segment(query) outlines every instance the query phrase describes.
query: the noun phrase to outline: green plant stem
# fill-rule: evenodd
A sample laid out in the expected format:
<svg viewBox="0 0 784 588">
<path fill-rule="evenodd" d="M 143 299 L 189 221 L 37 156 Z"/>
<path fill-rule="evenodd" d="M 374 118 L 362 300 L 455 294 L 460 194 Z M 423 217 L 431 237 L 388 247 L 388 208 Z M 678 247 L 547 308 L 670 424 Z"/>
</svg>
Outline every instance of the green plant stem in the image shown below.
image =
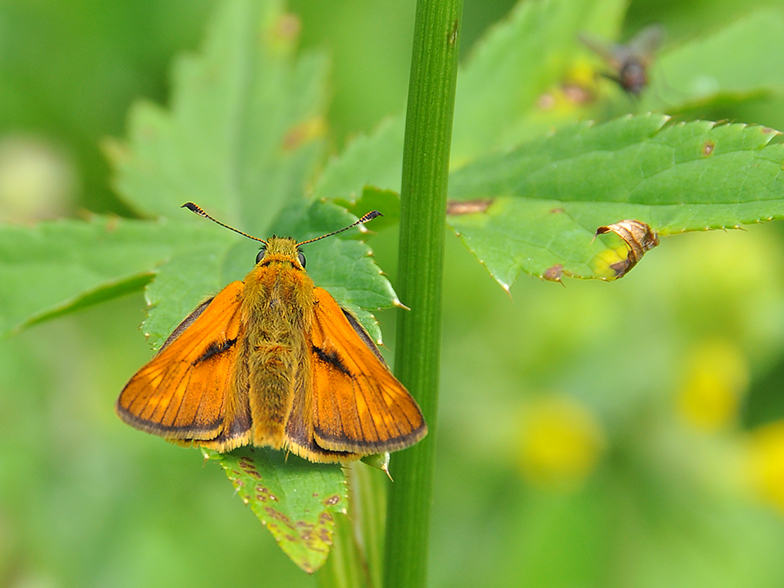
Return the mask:
<svg viewBox="0 0 784 588">
<path fill-rule="evenodd" d="M 402 301 L 412 309 L 398 314 L 395 373 L 418 400 L 429 426 L 429 435 L 416 446 L 395 456 L 393 461 L 395 480 L 389 496 L 383 584 L 388 588 L 422 588 L 426 582 L 429 527 L 433 473 L 440 349 L 442 281 L 446 197 L 462 6 L 462 0 L 419 0 L 417 6 L 404 147 L 402 180 L 398 291 Z"/>
<path fill-rule="evenodd" d="M 333 542 L 329 557 L 324 565 L 316 574 L 316 581 L 319 588 L 365 588 L 369 585 L 363 579 L 362 558 L 355 541 L 353 523 L 348 517 L 340 515 L 335 518 Z"/>
</svg>

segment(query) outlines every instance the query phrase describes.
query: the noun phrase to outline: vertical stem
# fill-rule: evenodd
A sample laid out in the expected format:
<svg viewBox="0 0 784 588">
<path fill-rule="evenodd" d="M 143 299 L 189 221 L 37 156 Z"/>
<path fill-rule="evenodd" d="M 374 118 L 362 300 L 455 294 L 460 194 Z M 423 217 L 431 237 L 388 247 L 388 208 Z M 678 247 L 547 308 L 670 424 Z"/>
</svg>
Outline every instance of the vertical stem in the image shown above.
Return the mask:
<svg viewBox="0 0 784 588">
<path fill-rule="evenodd" d="M 417 399 L 429 426 L 429 435 L 416 446 L 395 456 L 393 461 L 395 480 L 389 496 L 384 569 L 385 588 L 420 588 L 425 586 L 426 578 L 433 473 L 440 349 L 443 253 L 445 233 L 445 210 L 462 7 L 462 0 L 418 0 L 407 111 L 402 177 L 398 291 L 403 302 L 412 309 L 398 313 L 395 369 L 398 377 Z"/>
<path fill-rule="evenodd" d="M 324 565 L 315 575 L 318 588 L 367 588 L 368 584 L 364 580 L 362 572 L 362 557 L 355 542 L 353 524 L 348 517 L 341 515 L 335 517 L 335 524 L 332 548 L 329 557 Z"/>
</svg>

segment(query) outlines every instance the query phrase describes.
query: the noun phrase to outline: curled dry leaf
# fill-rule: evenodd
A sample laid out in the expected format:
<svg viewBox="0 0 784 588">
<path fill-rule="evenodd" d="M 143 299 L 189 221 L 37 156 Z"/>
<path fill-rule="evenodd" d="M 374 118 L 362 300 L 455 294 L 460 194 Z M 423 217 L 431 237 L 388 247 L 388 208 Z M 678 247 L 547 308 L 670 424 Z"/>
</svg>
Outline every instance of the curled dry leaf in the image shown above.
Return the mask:
<svg viewBox="0 0 784 588">
<path fill-rule="evenodd" d="M 596 236 L 610 232 L 614 233 L 623 239 L 629 250 L 626 258 L 609 266 L 616 272 L 616 278 L 620 278 L 627 274 L 642 258 L 646 252 L 656 247 L 659 243 L 658 235 L 649 225 L 641 221 L 631 219 L 627 219 L 616 223 L 599 227 L 596 231 Z"/>
</svg>

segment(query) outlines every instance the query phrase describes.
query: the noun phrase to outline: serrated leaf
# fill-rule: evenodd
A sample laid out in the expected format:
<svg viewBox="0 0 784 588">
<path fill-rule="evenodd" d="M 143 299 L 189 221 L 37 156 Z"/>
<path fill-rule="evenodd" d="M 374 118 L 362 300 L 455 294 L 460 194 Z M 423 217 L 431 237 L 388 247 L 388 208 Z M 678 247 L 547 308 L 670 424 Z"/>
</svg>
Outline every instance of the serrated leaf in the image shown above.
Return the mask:
<svg viewBox="0 0 784 588">
<path fill-rule="evenodd" d="M 547 116 L 537 104 L 541 96 L 564 82 L 584 51 L 578 40 L 579 35 L 586 32 L 612 38 L 616 37 L 626 10 L 626 0 L 543 0 L 538 2 L 520 2 L 505 21 L 493 28 L 487 36 L 478 43 L 473 55 L 458 76 L 452 149 L 453 166 L 460 165 L 492 150 L 508 148 L 551 128 L 575 121 L 584 114 L 576 107 L 555 113 L 557 118 Z"/>
<path fill-rule="evenodd" d="M 507 19 L 492 28 L 486 37 L 477 42 L 474 54 L 458 75 L 451 155 L 453 168 L 491 150 L 511 147 L 526 139 L 579 120 L 591 111 L 574 103 L 568 108 L 545 112 L 537 104 L 538 98 L 557 87 L 569 76 L 569 70 L 579 66 L 584 50 L 577 41 L 580 32 L 589 32 L 609 38 L 617 36 L 626 8 L 627 0 L 545 0 L 538 2 L 521 1 Z M 399 116 L 383 123 L 369 135 L 359 135 L 340 155 L 329 162 L 316 184 L 314 195 L 319 198 L 336 198 L 349 201 L 355 201 L 366 186 L 399 192 L 402 166 L 404 119 Z M 554 56 L 543 60 L 543 55 Z"/>
<path fill-rule="evenodd" d="M 641 104 L 641 110 L 666 109 L 671 112 L 677 109 L 684 109 L 715 100 L 740 99 L 784 92 L 784 70 L 779 66 L 784 57 L 784 19 L 780 11 L 771 9 L 758 12 L 735 22 L 718 32 L 675 48 L 663 54 L 656 60 L 653 68 L 652 83 Z"/>
<path fill-rule="evenodd" d="M 294 58 L 296 23 L 280 1 L 255 2 L 235 0 L 223 4 L 211 28 L 202 55 L 181 60 L 175 68 L 171 112 L 148 104 L 138 105 L 131 118 L 128 145 L 115 144 L 109 149 L 118 172 L 116 184 L 127 200 L 148 214 L 185 218 L 189 214 L 178 209 L 185 200 L 195 201 L 216 217 L 262 238 L 274 233 L 304 240 L 324 227 L 323 234 L 350 224 L 354 217 L 315 204 L 306 220 L 303 193 L 322 150 L 325 60 L 317 55 Z M 160 269 L 146 296 L 152 308 L 144 326 L 155 346 L 160 345 L 172 328 L 203 299 L 234 280 L 242 279 L 252 267 L 259 244 L 249 241 L 242 243 L 224 231 L 224 237 L 206 238 L 198 249 L 182 254 Z M 313 277 L 356 313 L 376 339 L 381 336 L 369 309 L 387 307 L 396 300 L 391 287 L 371 261 L 366 246 L 333 239 L 314 250 Z M 287 218 L 299 218 L 301 226 L 286 226 Z M 191 215 L 188 219 L 205 225 L 210 223 Z M 334 267 L 334 260 L 347 264 L 342 269 Z"/>
<path fill-rule="evenodd" d="M 399 116 L 385 121 L 370 135 L 360 135 L 337 157 L 331 159 L 318 179 L 314 191 L 314 198 L 329 198 L 353 201 L 360 197 L 365 186 L 374 186 L 399 192 L 400 188 L 404 131 L 404 118 Z"/>
<path fill-rule="evenodd" d="M 375 210 L 382 212 L 383 216 L 373 220 L 373 230 L 378 231 L 384 228 L 395 225 L 399 222 L 400 214 L 400 197 L 398 193 L 392 190 L 386 190 L 366 185 L 360 196 L 355 199 L 348 199 L 336 198 L 334 202 L 346 208 L 349 212 L 358 217 L 370 211 Z"/>
<path fill-rule="evenodd" d="M 224 233 L 220 238 L 203 230 L 204 238 L 214 237 L 214 240 L 203 241 L 189 250 L 178 253 L 158 270 L 154 280 L 146 287 L 145 296 L 150 309 L 143 323 L 143 331 L 152 347 L 157 350 L 180 322 L 204 299 L 215 294 L 227 284 L 220 281 L 222 265 L 225 261 L 225 257 L 234 239 Z"/>
<path fill-rule="evenodd" d="M 347 511 L 348 492 L 344 474 L 339 464 L 314 464 L 280 451 L 246 447 L 224 454 L 203 450 L 206 457 L 219 462 L 234 486 L 239 496 L 252 510 L 273 535 L 281 548 L 300 568 L 309 573 L 317 570 L 326 562 L 332 542 L 335 516 L 344 516 Z"/>
<path fill-rule="evenodd" d="M 0 226 L 0 333 L 6 334 L 32 324 L 142 288 L 152 277 L 158 265 L 179 252 L 188 250 L 200 242 L 202 231 L 191 226 L 160 222 L 135 221 L 95 216 L 88 221 L 62 220 L 42 223 L 36 227 Z"/>
<path fill-rule="evenodd" d="M 127 144 L 112 143 L 107 150 L 117 171 L 115 186 L 128 203 L 145 215 L 170 217 L 178 215 L 178 208 L 184 201 L 194 201 L 226 222 L 262 235 L 287 201 L 301 197 L 323 151 L 326 60 L 316 53 L 295 58 L 298 24 L 295 17 L 285 13 L 282 0 L 231 0 L 219 4 L 201 54 L 178 59 L 173 70 L 173 95 L 169 111 L 148 103 L 136 104 L 130 118 Z"/>
<path fill-rule="evenodd" d="M 668 118 L 660 114 L 622 118 L 602 125 L 582 124 L 559 132 L 550 137 L 528 143 L 511 152 L 487 157 L 451 174 L 450 197 L 459 200 L 486 199 L 490 203 L 484 212 L 449 216 L 448 222 L 502 286 L 508 288 L 520 270 L 541 277 L 558 265 L 565 275 L 590 278 L 614 279 L 607 263 L 621 259 L 626 249 L 614 235 L 593 238 L 597 228 L 630 218 L 645 222 L 661 234 L 729 227 L 784 217 L 784 146 L 771 140 L 780 135 L 768 128 L 717 124 L 703 121 L 667 126 Z"/>
</svg>

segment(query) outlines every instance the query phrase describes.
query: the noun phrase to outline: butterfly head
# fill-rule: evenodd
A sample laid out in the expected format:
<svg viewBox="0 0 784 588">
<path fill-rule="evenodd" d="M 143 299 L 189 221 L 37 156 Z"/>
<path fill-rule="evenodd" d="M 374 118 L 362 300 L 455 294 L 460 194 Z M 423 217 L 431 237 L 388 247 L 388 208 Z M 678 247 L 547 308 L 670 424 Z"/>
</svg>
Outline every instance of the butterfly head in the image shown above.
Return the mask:
<svg viewBox="0 0 784 588">
<path fill-rule="evenodd" d="M 297 242 L 294 239 L 286 237 L 282 238 L 272 236 L 264 242 L 256 258 L 256 263 L 257 267 L 262 267 L 270 265 L 274 263 L 283 264 L 288 264 L 292 267 L 299 270 L 304 270 L 306 262 L 304 254 L 299 250 Z"/>
</svg>

